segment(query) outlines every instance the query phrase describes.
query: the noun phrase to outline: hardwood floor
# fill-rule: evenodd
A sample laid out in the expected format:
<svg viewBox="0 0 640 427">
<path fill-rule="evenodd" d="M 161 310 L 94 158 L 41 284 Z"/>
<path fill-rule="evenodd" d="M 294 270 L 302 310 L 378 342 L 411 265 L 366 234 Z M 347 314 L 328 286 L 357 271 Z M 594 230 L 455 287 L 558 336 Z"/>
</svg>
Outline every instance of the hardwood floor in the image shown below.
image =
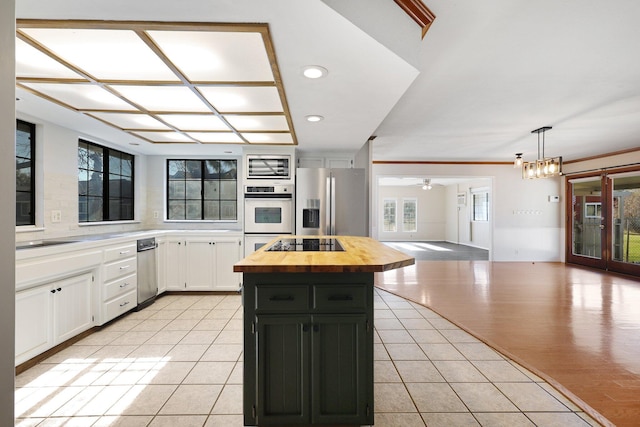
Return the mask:
<svg viewBox="0 0 640 427">
<path fill-rule="evenodd" d="M 416 261 L 416 265 L 397 270 L 376 274 L 376 286 L 430 308 L 547 380 L 582 406 L 586 411 L 606 425 L 640 426 L 640 280 L 561 263 L 500 263 L 485 261 Z"/>
</svg>

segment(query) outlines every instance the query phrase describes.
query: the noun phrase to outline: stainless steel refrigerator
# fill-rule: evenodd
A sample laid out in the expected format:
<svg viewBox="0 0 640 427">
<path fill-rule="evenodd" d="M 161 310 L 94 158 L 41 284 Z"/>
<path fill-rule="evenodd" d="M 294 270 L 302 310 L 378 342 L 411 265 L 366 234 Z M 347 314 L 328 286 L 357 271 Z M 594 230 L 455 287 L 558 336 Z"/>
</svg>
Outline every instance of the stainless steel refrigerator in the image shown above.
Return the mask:
<svg viewBox="0 0 640 427">
<path fill-rule="evenodd" d="M 296 173 L 296 235 L 343 235 L 368 236 L 368 214 L 365 169 L 334 169 L 312 168 L 297 168 Z"/>
</svg>

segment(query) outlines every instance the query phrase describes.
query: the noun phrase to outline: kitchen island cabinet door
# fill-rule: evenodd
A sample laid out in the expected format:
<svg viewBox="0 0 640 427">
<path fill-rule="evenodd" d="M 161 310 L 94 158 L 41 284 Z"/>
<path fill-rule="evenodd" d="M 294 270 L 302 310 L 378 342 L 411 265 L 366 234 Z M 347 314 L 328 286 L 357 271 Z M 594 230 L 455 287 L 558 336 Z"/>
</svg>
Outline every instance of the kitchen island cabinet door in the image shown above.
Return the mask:
<svg viewBox="0 0 640 427">
<path fill-rule="evenodd" d="M 67 340 L 92 327 L 91 298 L 91 287 L 93 280 L 92 274 L 84 274 L 56 282 L 53 296 L 54 304 L 54 341 L 56 345 Z"/>
<path fill-rule="evenodd" d="M 53 346 L 53 336 L 51 323 L 52 319 L 52 295 L 50 286 L 45 285 L 16 293 L 15 322 L 15 328 L 16 332 L 15 343 L 16 364 L 19 364 L 45 351 Z"/>
<path fill-rule="evenodd" d="M 368 349 L 368 344 L 373 342 L 366 314 L 326 315 L 314 315 L 312 321 L 312 358 L 314 362 L 312 368 L 312 423 L 323 425 L 346 424 L 361 425 L 370 424 L 368 403 L 373 400 L 372 391 L 368 383 L 373 349 Z"/>
<path fill-rule="evenodd" d="M 254 404 L 257 425 L 304 425 L 310 422 L 310 398 L 308 394 L 310 353 L 310 335 L 309 316 L 301 315 L 260 315 L 256 317 L 257 331 L 257 358 L 260 362 L 257 366 L 257 400 Z M 244 386 L 256 389 L 256 385 L 251 381 Z"/>
</svg>

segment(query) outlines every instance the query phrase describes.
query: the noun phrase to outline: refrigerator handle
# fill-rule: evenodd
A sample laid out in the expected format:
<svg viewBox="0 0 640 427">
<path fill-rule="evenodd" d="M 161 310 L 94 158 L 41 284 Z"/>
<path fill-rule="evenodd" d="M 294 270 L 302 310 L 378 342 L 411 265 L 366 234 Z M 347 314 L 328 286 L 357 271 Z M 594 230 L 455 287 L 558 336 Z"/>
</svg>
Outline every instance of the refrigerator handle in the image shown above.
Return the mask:
<svg viewBox="0 0 640 427">
<path fill-rule="evenodd" d="M 335 199 L 336 195 L 335 181 L 335 177 L 332 176 L 331 179 L 331 221 L 330 219 L 331 227 L 331 235 L 335 235 L 336 233 L 336 226 L 335 222 L 336 218 L 336 203 Z"/>
<path fill-rule="evenodd" d="M 326 212 L 325 216 L 326 226 L 325 235 L 331 235 L 331 211 L 332 201 L 331 182 L 332 178 L 327 176 L 326 181 L 326 191 L 325 206 Z"/>
</svg>

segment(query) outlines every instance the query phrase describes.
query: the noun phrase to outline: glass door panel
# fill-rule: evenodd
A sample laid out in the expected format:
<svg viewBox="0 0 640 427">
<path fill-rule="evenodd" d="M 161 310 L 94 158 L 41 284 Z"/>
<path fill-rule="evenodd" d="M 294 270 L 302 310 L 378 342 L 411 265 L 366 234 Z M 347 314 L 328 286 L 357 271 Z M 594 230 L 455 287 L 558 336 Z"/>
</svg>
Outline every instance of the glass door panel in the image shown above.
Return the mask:
<svg viewBox="0 0 640 427">
<path fill-rule="evenodd" d="M 611 233 L 610 239 L 611 255 L 611 268 L 623 272 L 631 273 L 635 270 L 640 271 L 640 173 L 636 172 L 632 174 L 610 175 L 612 192 Z"/>
<path fill-rule="evenodd" d="M 572 190 L 572 255 L 580 257 L 585 257 L 598 260 L 602 259 L 603 224 L 602 182 L 600 177 L 596 177 L 586 180 L 582 180 L 570 182 Z"/>
</svg>

